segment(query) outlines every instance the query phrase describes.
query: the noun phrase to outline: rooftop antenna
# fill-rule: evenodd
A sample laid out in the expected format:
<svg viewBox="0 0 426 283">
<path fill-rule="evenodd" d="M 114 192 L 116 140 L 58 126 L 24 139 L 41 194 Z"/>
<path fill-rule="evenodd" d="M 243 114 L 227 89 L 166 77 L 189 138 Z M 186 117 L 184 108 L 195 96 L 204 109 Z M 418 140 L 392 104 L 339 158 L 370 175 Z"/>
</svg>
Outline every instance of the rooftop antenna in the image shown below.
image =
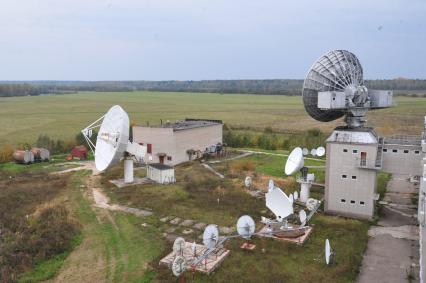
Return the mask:
<svg viewBox="0 0 426 283">
<path fill-rule="evenodd" d="M 333 50 L 323 55 L 312 65 L 304 81 L 302 95 L 305 108 L 309 115 L 316 120 L 323 122 L 327 122 L 332 121 L 344 116 L 348 128 L 356 128 L 363 127 L 365 120 L 365 116 L 368 110 L 373 109 L 387 108 L 392 106 L 392 91 L 374 90 L 368 90 L 364 84 L 362 67 L 357 57 L 351 52 L 344 50 Z"/>
<path fill-rule="evenodd" d="M 146 147 L 130 141 L 129 138 L 129 119 L 128 115 L 118 104 L 109 109 L 107 113 L 85 128 L 81 131 L 94 155 L 95 159 L 96 170 L 103 171 L 119 163 L 122 157 L 125 157 L 124 166 L 124 183 L 131 183 L 134 181 L 133 172 L 133 158 L 137 158 L 137 161 L 141 162 L 146 153 Z M 90 137 L 94 128 L 100 128 L 95 145 L 93 144 Z"/>
</svg>

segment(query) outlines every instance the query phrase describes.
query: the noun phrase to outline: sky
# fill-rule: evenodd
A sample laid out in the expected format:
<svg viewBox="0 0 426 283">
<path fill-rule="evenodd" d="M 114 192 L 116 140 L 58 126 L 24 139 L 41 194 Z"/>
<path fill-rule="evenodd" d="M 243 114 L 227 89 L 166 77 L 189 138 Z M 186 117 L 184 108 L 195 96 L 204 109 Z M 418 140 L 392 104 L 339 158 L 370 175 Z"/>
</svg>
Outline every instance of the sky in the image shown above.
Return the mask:
<svg viewBox="0 0 426 283">
<path fill-rule="evenodd" d="M 357 55 L 363 66 L 365 79 L 390 79 L 398 77 L 426 79 L 426 0 L 369 0 L 331 0 L 321 1 L 295 0 L 291 1 L 217 0 L 110 0 L 106 1 L 96 0 L 2 0 L 0 7 L 0 80 L 193 80 L 216 79 L 303 79 L 312 64 L 325 52 L 335 49 L 346 49 Z"/>
</svg>

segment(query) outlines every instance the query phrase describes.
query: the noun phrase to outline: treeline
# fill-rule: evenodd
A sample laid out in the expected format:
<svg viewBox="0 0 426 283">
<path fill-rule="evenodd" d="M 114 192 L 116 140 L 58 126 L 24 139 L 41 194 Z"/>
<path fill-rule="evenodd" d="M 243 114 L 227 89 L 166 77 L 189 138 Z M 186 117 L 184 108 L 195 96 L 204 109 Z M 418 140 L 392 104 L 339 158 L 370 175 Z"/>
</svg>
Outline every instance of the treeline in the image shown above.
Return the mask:
<svg viewBox="0 0 426 283">
<path fill-rule="evenodd" d="M 309 129 L 303 133 L 285 134 L 273 132 L 271 128 L 267 127 L 263 132 L 255 132 L 234 130 L 225 128 L 223 136 L 224 142 L 227 146 L 245 148 L 243 147 L 258 148 L 269 150 L 278 150 L 276 149 L 290 150 L 299 146 L 311 149 L 319 146 L 323 146 L 326 138 L 326 135 L 319 129 L 315 128 Z"/>
<path fill-rule="evenodd" d="M 0 96 L 22 96 L 46 94 L 54 94 L 71 93 L 83 91 L 104 92 L 150 91 L 181 92 L 202 92 L 225 93 L 241 93 L 279 95 L 302 95 L 303 80 L 289 79 L 277 79 L 275 80 L 213 80 L 191 81 L 83 81 L 26 81 L 22 82 L 14 81 L 6 81 L 0 82 Z M 395 90 L 397 94 L 403 94 L 408 91 L 406 94 L 422 94 L 426 93 L 426 80 L 412 79 L 395 79 L 391 80 L 366 80 L 367 87 L 374 89 L 384 89 Z"/>
</svg>

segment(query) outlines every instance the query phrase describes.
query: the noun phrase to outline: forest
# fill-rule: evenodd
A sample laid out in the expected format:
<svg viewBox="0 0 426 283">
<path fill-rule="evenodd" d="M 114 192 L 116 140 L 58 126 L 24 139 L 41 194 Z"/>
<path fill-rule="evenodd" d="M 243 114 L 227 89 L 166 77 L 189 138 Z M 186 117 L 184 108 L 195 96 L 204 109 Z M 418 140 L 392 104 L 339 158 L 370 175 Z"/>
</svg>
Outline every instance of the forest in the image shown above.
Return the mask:
<svg viewBox="0 0 426 283">
<path fill-rule="evenodd" d="M 295 79 L 274 79 L 270 80 L 225 80 L 179 81 L 175 80 L 169 81 L 0 81 L 0 97 L 19 96 L 27 96 L 57 94 L 73 93 L 81 91 L 106 92 L 150 91 L 174 92 L 237 93 L 277 95 L 301 95 L 301 91 L 303 86 L 303 80 Z M 396 95 L 405 95 L 424 96 L 426 93 L 426 80 L 414 79 L 401 79 L 383 80 L 366 80 L 365 84 L 368 88 L 375 89 L 385 89 L 394 90 Z"/>
</svg>

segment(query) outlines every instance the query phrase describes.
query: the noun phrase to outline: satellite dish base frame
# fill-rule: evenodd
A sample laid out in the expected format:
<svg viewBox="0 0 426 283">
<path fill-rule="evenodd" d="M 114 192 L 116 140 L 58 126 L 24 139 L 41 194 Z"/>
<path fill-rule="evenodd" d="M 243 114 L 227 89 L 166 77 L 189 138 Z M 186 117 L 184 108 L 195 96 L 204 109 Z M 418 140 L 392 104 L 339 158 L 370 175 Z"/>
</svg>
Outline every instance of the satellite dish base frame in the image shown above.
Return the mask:
<svg viewBox="0 0 426 283">
<path fill-rule="evenodd" d="M 133 159 L 129 156 L 125 158 L 124 163 L 124 183 L 128 184 L 134 182 L 134 169 Z"/>
<path fill-rule="evenodd" d="M 310 190 L 312 183 L 309 181 L 301 179 L 296 180 L 301 184 L 301 188 L 299 197 L 299 201 L 303 203 L 307 203 L 306 202 L 310 196 Z"/>
</svg>

